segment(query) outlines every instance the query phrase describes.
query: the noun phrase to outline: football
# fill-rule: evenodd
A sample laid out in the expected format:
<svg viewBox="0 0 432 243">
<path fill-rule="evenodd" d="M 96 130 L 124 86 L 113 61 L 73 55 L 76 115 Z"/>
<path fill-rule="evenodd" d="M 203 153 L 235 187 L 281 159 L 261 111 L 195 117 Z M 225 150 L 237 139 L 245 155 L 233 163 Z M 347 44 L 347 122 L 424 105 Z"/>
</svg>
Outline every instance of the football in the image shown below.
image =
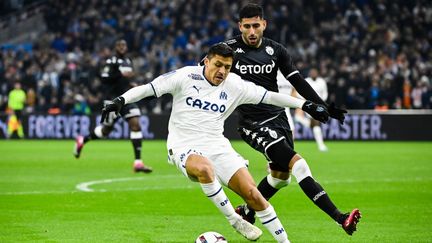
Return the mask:
<svg viewBox="0 0 432 243">
<path fill-rule="evenodd" d="M 225 238 L 224 236 L 219 233 L 215 232 L 206 232 L 201 234 L 200 234 L 196 240 L 195 243 L 216 243 L 216 242 L 220 243 L 224 243 L 228 242 Z"/>
</svg>

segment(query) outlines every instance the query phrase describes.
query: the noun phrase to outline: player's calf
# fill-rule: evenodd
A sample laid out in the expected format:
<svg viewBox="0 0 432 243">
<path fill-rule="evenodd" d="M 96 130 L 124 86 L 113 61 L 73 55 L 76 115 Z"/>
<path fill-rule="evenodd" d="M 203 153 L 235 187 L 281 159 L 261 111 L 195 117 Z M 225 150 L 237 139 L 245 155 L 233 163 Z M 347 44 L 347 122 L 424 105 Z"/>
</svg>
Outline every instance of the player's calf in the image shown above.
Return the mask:
<svg viewBox="0 0 432 243">
<path fill-rule="evenodd" d="M 73 153 L 75 157 L 76 158 L 78 159 L 79 158 L 84 145 L 84 137 L 80 135 L 76 137 L 75 142 Z"/>
</svg>

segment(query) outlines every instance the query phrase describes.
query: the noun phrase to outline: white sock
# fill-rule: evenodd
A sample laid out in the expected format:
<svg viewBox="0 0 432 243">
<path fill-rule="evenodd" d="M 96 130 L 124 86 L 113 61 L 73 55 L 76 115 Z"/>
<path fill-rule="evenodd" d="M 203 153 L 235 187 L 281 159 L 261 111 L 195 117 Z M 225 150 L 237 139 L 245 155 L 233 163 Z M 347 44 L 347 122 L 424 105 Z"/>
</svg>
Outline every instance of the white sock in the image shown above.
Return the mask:
<svg viewBox="0 0 432 243">
<path fill-rule="evenodd" d="M 219 211 L 223 213 L 230 223 L 232 225 L 241 217 L 237 214 L 236 214 L 234 209 L 223 189 L 221 184 L 216 180 L 215 179 L 212 183 L 208 183 L 206 184 L 200 183 L 201 186 L 203 191 L 206 195 L 214 204 L 219 210 Z"/>
<path fill-rule="evenodd" d="M 96 127 L 95 127 L 94 131 L 95 135 L 99 138 L 103 138 L 104 136 L 102 132 L 102 126 L 98 126 Z"/>
<path fill-rule="evenodd" d="M 325 146 L 324 143 L 323 138 L 322 131 L 320 126 L 314 126 L 313 128 L 313 132 L 315 140 L 320 148 Z"/>
<path fill-rule="evenodd" d="M 130 139 L 142 139 L 143 137 L 142 132 L 140 131 L 130 131 Z"/>
<path fill-rule="evenodd" d="M 274 209 L 271 205 L 264 210 L 260 211 L 256 211 L 256 214 L 258 218 L 259 218 L 261 222 L 268 230 L 277 241 L 278 242 L 289 242 L 287 234 L 279 219 L 278 218 Z"/>
</svg>

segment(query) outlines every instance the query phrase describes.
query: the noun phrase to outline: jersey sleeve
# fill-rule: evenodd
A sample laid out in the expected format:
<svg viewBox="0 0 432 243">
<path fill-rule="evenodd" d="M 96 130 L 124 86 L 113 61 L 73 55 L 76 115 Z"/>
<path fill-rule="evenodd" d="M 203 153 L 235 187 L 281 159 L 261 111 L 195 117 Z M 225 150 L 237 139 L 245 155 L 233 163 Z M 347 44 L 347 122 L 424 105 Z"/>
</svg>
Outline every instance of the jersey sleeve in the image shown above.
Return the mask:
<svg viewBox="0 0 432 243">
<path fill-rule="evenodd" d="M 285 78 L 287 79 L 294 74 L 299 72 L 295 66 L 292 58 L 289 54 L 287 49 L 281 45 L 279 45 L 278 51 L 279 53 L 277 67 L 278 65 L 279 69 Z"/>
<path fill-rule="evenodd" d="M 156 97 L 159 97 L 165 94 L 170 93 L 170 94 L 175 93 L 177 89 L 178 90 L 182 76 L 180 70 L 176 70 L 161 75 L 152 81 L 150 84 L 153 90 Z"/>
<path fill-rule="evenodd" d="M 240 100 L 240 104 L 258 104 L 262 102 L 267 92 L 267 90 L 261 86 L 259 86 L 251 82 L 243 80 L 238 76 L 236 77 L 236 81 L 238 84 L 239 89 L 237 92 L 241 93 Z"/>
</svg>

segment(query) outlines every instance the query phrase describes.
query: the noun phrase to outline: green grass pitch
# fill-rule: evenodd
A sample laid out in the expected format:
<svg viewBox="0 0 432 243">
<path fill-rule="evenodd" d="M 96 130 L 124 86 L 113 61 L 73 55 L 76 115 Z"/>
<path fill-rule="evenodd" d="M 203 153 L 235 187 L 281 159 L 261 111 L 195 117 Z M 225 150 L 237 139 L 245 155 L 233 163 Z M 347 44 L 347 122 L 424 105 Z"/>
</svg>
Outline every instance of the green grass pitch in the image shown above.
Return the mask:
<svg viewBox="0 0 432 243">
<path fill-rule="evenodd" d="M 133 174 L 132 169 L 132 146 L 129 141 L 93 141 L 87 144 L 80 159 L 76 160 L 72 155 L 73 140 L 23 141 L 11 141 L 1 140 L 0 145 L 0 242 L 189 242 L 193 242 L 200 233 L 207 231 L 218 231 L 231 242 L 246 242 L 243 238 L 233 230 L 225 219 L 202 193 L 199 184 L 189 181 L 173 166 L 167 163 L 165 141 L 143 141 L 143 159 L 155 169 L 152 174 Z M 431 242 L 432 238 L 430 219 L 432 214 L 432 142 L 327 142 L 330 152 L 320 153 L 313 142 L 296 142 L 296 150 L 306 158 L 314 176 L 322 185 L 338 207 L 345 212 L 358 206 L 363 216 L 355 234 L 351 238 L 305 196 L 295 181 L 278 193 L 271 201 L 292 242 Z M 266 174 L 264 158 L 241 141 L 234 141 L 233 145 L 237 151 L 250 161 L 250 171 L 258 183 Z M 257 222 L 264 233 L 258 242 L 273 242 L 271 235 Z M 241 198 L 225 189 L 234 206 L 242 202 Z"/>
</svg>

